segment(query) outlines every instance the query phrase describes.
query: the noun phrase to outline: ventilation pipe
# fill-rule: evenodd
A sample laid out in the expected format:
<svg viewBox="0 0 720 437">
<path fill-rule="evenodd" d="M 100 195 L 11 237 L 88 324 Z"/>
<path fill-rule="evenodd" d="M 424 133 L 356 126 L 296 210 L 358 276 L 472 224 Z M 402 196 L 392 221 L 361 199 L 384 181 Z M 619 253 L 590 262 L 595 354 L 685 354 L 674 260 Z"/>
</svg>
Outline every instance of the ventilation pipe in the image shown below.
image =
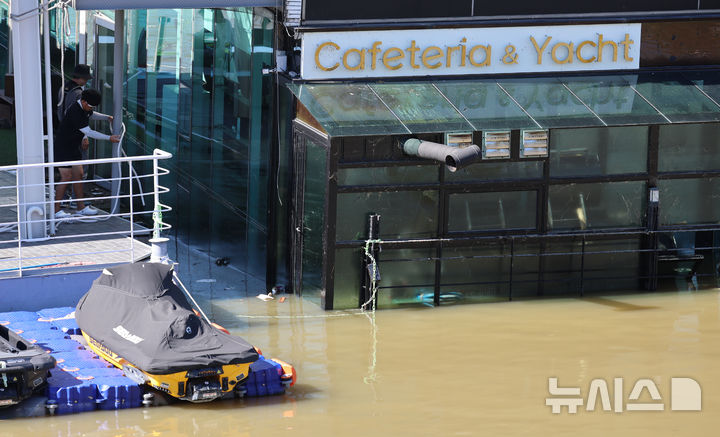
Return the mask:
<svg viewBox="0 0 720 437">
<path fill-rule="evenodd" d="M 449 171 L 454 172 L 475 162 L 481 155 L 481 148 L 473 144 L 466 147 L 462 147 L 450 146 L 421 140 L 412 138 L 405 141 L 403 145 L 403 149 L 406 154 L 434 160 L 445 163 Z"/>
</svg>

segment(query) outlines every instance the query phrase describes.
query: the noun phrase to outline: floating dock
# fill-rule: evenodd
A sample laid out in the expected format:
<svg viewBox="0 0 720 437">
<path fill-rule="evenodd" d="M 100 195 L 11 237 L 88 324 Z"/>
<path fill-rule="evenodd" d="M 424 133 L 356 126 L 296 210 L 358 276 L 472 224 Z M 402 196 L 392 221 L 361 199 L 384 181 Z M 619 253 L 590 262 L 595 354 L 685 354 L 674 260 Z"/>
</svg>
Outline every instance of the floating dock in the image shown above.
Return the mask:
<svg viewBox="0 0 720 437">
<path fill-rule="evenodd" d="M 50 371 L 46 387 L 31 398 L 17 405 L 0 410 L 0 419 L 16 417 L 27 417 L 70 414 L 99 410 L 113 410 L 143 407 L 148 394 L 159 395 L 156 391 L 144 385 L 140 385 L 125 376 L 122 371 L 103 360 L 84 346 L 84 340 L 74 318 L 75 307 L 47 308 L 36 312 L 22 311 L 0 313 L 0 322 L 29 341 L 40 346 L 53 355 L 57 362 L 56 367 Z M 286 388 L 281 380 L 282 365 L 261 356 L 259 360 L 251 365 L 249 376 L 243 385 L 244 390 L 238 393 L 246 397 L 253 397 L 283 394 Z"/>
</svg>

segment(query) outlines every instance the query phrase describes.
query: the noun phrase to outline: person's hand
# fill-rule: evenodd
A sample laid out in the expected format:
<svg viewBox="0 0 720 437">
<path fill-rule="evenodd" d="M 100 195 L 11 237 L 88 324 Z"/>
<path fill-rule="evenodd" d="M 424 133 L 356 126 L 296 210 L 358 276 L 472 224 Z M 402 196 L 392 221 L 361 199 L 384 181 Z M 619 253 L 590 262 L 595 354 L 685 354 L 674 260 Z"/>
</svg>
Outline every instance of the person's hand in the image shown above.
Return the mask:
<svg viewBox="0 0 720 437">
<path fill-rule="evenodd" d="M 109 140 L 114 143 L 119 143 L 120 141 L 120 136 L 118 135 L 111 135 Z"/>
<path fill-rule="evenodd" d="M 111 124 L 113 121 L 113 116 L 109 115 L 108 118 L 108 120 Z"/>
<path fill-rule="evenodd" d="M 81 143 L 81 146 L 82 150 L 87 150 L 89 146 L 89 139 L 86 137 L 84 137 Z"/>
</svg>

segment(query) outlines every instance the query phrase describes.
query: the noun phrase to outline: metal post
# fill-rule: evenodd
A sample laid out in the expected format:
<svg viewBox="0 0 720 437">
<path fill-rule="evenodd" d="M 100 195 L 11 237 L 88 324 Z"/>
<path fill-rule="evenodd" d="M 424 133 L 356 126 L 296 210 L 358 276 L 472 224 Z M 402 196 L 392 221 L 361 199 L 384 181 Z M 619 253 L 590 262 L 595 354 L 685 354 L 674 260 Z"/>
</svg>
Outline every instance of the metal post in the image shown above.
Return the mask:
<svg viewBox="0 0 720 437">
<path fill-rule="evenodd" d="M 359 299 L 359 306 L 365 305 L 373 296 L 373 289 L 379 279 L 379 275 L 377 263 L 380 250 L 378 245 L 374 242 L 369 243 L 368 251 L 375 260 L 374 266 L 371 259 L 364 252 L 362 261 L 363 269 L 363 275 Z M 370 214 L 368 220 L 368 240 L 377 240 L 379 236 L 380 215 L 376 214 Z M 376 294 L 372 307 L 374 309 L 377 302 L 377 296 Z"/>
<path fill-rule="evenodd" d="M 23 55 L 13 57 L 16 119 L 17 157 L 19 164 L 38 163 L 44 162 L 44 151 L 42 113 L 42 100 L 41 83 L 39 22 L 38 3 L 31 1 L 11 1 L 12 40 L 14 53 Z M 20 186 L 18 202 L 18 219 L 21 237 L 27 239 L 46 238 L 45 219 L 45 175 L 42 167 L 24 169 L 18 172 L 17 182 Z"/>
<path fill-rule="evenodd" d="M 44 54 L 45 86 L 46 119 L 47 133 L 47 162 L 54 162 L 54 138 L 53 113 L 55 109 L 52 99 L 52 87 L 51 68 L 50 45 L 49 12 L 48 8 L 50 0 L 43 1 L 43 36 Z M 54 214 L 55 204 L 55 192 L 54 167 L 49 167 L 48 176 L 49 195 L 50 225 L 50 234 L 54 235 L 56 231 L 56 226 Z"/>
<path fill-rule="evenodd" d="M 129 210 L 130 232 L 130 247 L 131 257 L 130 261 L 131 263 L 135 261 L 134 254 L 134 209 L 133 194 L 132 171 L 133 173 L 132 161 L 128 161 L 129 187 Z M 157 163 L 157 160 L 153 161 Z"/>
<path fill-rule="evenodd" d="M 153 161 L 153 183 L 154 189 L 153 224 L 153 238 L 148 241 L 151 243 L 151 255 L 150 262 L 158 262 L 169 263 L 170 261 L 167 252 L 167 243 L 169 239 L 165 237 L 161 237 L 160 233 L 162 225 L 162 206 L 159 200 L 159 165 L 158 160 L 156 157 Z M 160 151 L 156 150 L 154 155 L 158 155 Z M 130 182 L 132 186 L 132 179 Z"/>
<path fill-rule="evenodd" d="M 113 54 L 114 54 L 113 67 L 113 134 L 120 135 L 122 128 L 122 115 L 123 93 L 124 89 L 123 84 L 124 58 L 125 41 L 124 34 L 124 10 L 115 10 L 114 33 L 114 43 Z M 112 167 L 112 175 L 111 192 L 114 195 L 120 191 L 121 183 L 122 166 L 118 163 Z M 121 157 L 121 146 L 122 142 L 113 144 L 112 157 Z M 119 196 L 113 198 L 111 206 L 111 213 L 116 213 L 119 208 Z"/>
</svg>

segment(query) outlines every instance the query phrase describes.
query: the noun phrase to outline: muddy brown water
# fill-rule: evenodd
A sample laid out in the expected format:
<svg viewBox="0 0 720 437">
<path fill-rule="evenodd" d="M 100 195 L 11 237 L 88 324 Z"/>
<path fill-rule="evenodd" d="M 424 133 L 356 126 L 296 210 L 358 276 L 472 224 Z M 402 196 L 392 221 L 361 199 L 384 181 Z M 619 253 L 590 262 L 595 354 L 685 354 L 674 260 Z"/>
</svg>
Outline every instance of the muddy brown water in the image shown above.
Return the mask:
<svg viewBox="0 0 720 437">
<path fill-rule="evenodd" d="M 720 424 L 720 296 L 715 289 L 697 292 L 672 292 L 572 299 L 558 299 L 379 311 L 373 315 L 354 312 L 323 312 L 314 305 L 291 295 L 283 303 L 252 298 L 214 301 L 211 310 L 215 319 L 262 349 L 266 356 L 278 357 L 295 365 L 299 382 L 282 396 L 197 404 L 181 403 L 162 407 L 39 418 L 0 421 L 0 436 L 194 436 L 203 437 L 226 436 L 546 436 L 643 436 L 716 435 Z M 677 401 L 671 394 L 672 378 L 691 378 L 701 389 L 701 411 L 675 411 L 681 406 L 698 406 Z M 547 399 L 580 397 L 584 402 L 573 415 L 565 407 L 560 414 L 553 414 Z M 603 406 L 602 391 L 598 391 L 594 411 L 587 411 L 591 384 L 608 386 L 608 406 Z M 556 377 L 558 388 L 579 389 L 580 396 L 554 396 L 549 393 L 550 377 Z M 629 399 L 637 381 L 650 381 L 661 399 L 654 399 L 647 383 L 636 401 Z M 630 403 L 662 405 L 663 411 L 628 410 Z M 621 397 L 615 391 L 616 379 L 622 382 Z"/>
</svg>

